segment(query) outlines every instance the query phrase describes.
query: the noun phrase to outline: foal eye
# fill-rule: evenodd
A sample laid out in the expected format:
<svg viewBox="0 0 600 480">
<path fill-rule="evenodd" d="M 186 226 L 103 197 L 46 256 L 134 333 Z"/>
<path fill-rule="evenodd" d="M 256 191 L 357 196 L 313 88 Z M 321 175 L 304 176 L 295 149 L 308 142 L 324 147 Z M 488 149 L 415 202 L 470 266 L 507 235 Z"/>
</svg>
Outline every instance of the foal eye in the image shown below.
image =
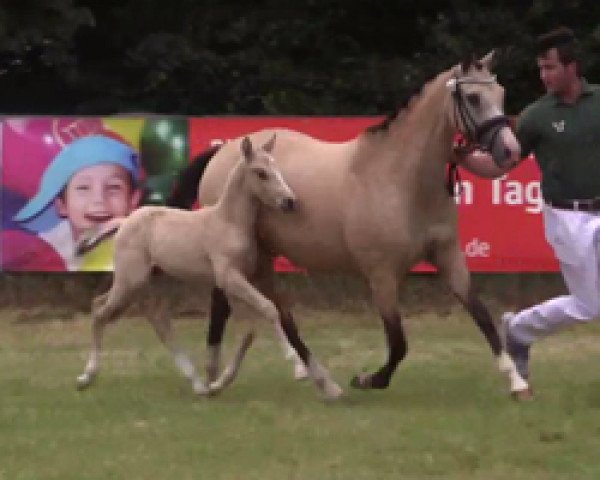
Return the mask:
<svg viewBox="0 0 600 480">
<path fill-rule="evenodd" d="M 480 98 L 479 94 L 473 93 L 466 95 L 467 100 L 472 106 L 477 107 L 480 105 Z"/>
<path fill-rule="evenodd" d="M 268 176 L 268 174 L 263 170 L 256 170 L 255 172 L 259 179 L 263 180 L 267 180 Z"/>
</svg>

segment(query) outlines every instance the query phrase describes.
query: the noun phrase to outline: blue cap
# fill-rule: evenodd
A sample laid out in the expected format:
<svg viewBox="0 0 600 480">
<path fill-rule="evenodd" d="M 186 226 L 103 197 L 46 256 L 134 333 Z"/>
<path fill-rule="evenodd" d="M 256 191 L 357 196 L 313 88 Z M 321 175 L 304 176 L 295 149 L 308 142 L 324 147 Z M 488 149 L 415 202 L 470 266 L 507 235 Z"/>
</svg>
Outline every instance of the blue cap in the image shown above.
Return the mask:
<svg viewBox="0 0 600 480">
<path fill-rule="evenodd" d="M 13 217 L 14 221 L 22 222 L 32 218 L 42 212 L 64 188 L 72 176 L 81 169 L 104 163 L 109 163 L 119 165 L 129 171 L 135 183 L 139 183 L 140 171 L 138 153 L 127 144 L 102 135 L 93 135 L 80 138 L 65 146 L 46 169 L 42 177 L 38 193 Z"/>
</svg>

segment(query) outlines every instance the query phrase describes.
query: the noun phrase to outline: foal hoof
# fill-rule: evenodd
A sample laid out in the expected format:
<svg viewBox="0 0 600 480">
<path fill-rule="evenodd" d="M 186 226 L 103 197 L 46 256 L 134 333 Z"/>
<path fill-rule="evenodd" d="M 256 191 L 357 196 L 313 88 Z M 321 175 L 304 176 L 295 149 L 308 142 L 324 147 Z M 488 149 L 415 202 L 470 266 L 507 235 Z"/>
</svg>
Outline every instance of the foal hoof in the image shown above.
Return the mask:
<svg viewBox="0 0 600 480">
<path fill-rule="evenodd" d="M 334 401 L 342 397 L 344 393 L 343 389 L 338 385 L 334 382 L 330 382 L 324 389 L 324 398 L 328 401 Z"/>
<path fill-rule="evenodd" d="M 77 390 L 81 391 L 86 389 L 92 384 L 95 377 L 85 373 L 78 376 L 76 382 L 76 386 Z"/>
<path fill-rule="evenodd" d="M 194 394 L 198 395 L 199 396 L 206 396 L 210 394 L 211 394 L 211 392 L 209 388 L 200 380 L 194 380 L 192 383 L 192 387 Z"/>
<path fill-rule="evenodd" d="M 511 392 L 511 397 L 516 401 L 520 402 L 533 401 L 534 399 L 534 395 L 533 391 L 529 386 L 528 388 Z"/>
</svg>

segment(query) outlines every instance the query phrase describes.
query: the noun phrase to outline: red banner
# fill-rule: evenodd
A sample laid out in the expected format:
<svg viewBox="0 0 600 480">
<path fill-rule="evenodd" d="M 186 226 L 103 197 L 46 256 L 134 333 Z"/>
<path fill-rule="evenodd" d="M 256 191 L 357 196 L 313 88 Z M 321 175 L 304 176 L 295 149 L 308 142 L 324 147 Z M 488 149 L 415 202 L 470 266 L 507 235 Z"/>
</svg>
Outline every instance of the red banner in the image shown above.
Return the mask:
<svg viewBox="0 0 600 480">
<path fill-rule="evenodd" d="M 531 157 L 504 177 L 494 180 L 481 179 L 465 171 L 461 170 L 462 184 L 461 193 L 456 197 L 459 208 L 459 227 L 461 241 L 471 272 L 551 272 L 559 269 L 551 249 L 544 238 L 541 214 L 542 202 L 538 167 Z M 331 141 L 343 141 L 353 138 L 367 127 L 379 121 L 380 117 L 215 117 L 211 118 L 191 118 L 190 123 L 190 153 L 192 157 L 216 142 L 226 141 L 247 133 L 269 127 L 282 127 L 301 131 L 321 139 Z M 288 270 L 294 268 L 282 259 L 277 264 L 279 270 Z M 428 265 L 418 265 L 414 271 L 432 271 Z"/>
</svg>

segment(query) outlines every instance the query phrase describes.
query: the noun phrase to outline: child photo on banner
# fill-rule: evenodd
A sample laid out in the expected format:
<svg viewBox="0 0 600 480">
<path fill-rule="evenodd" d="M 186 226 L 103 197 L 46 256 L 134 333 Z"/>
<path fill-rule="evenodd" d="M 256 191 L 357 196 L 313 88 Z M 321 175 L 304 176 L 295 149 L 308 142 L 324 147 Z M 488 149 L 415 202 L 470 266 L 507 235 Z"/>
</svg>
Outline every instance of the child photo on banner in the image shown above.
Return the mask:
<svg viewBox="0 0 600 480">
<path fill-rule="evenodd" d="M 171 189 L 177 172 L 188 163 L 187 120 L 174 118 L 110 118 L 16 118 L 3 121 L 3 159 L 2 205 L 3 217 L 2 244 L 2 269 L 8 271 L 112 271 L 113 240 L 109 237 L 85 255 L 76 255 L 75 250 L 78 241 L 85 235 L 113 218 L 126 216 L 143 203 L 163 204 Z"/>
</svg>

